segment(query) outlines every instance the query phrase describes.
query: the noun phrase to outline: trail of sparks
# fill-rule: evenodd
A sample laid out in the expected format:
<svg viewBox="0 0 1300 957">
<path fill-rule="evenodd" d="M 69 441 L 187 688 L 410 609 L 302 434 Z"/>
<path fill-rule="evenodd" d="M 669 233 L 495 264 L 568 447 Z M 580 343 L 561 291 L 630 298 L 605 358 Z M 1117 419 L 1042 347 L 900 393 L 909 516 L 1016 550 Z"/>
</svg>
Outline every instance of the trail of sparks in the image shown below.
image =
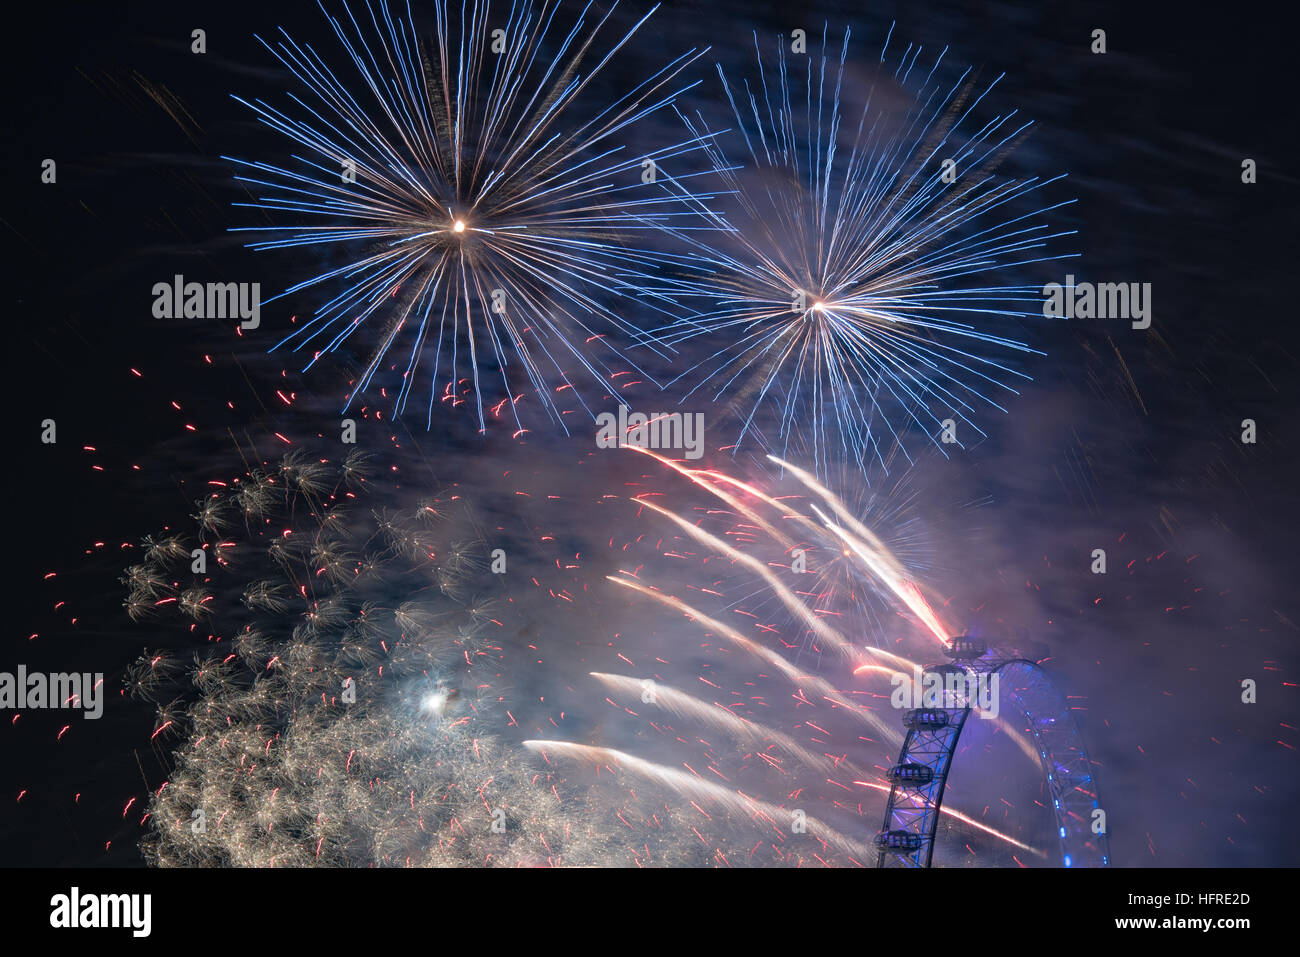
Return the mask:
<svg viewBox="0 0 1300 957">
<path fill-rule="evenodd" d="M 943 646 L 948 646 L 950 631 L 939 620 L 918 586 L 907 578 L 901 565 L 874 533 L 861 524 L 834 495 L 811 474 L 775 456 L 768 456 L 769 460 L 781 466 L 822 499 L 852 532 L 834 522 L 815 506 L 813 508 L 825 526 L 859 557 L 874 577 L 888 588 L 922 622 L 933 637 Z"/>
<path fill-rule="evenodd" d="M 708 703 L 655 680 L 649 703 L 679 717 L 694 719 L 723 731 L 746 745 L 763 745 L 772 741 L 810 768 L 829 774 L 838 770 L 835 762 L 804 747 L 788 735 L 760 723 L 738 717 L 719 703 Z M 642 696 L 645 686 L 641 679 L 626 676 L 592 672 L 591 676 L 611 688 L 631 695 Z M 841 763 L 840 768 L 854 769 L 851 764 Z"/>
<path fill-rule="evenodd" d="M 524 742 L 525 747 L 544 754 L 550 753 L 594 764 L 617 766 L 690 798 L 715 802 L 730 811 L 764 819 L 780 829 L 778 822 L 792 821 L 793 812 L 698 778 L 677 769 L 647 761 L 614 749 L 551 740 L 529 740 Z M 867 846 L 855 841 L 810 815 L 804 818 L 808 833 L 844 854 L 866 860 L 875 852 Z"/>
<path fill-rule="evenodd" d="M 850 703 L 828 682 L 821 678 L 804 673 L 777 652 L 751 641 L 734 629 L 677 598 L 645 586 L 629 578 L 610 575 L 607 580 L 640 593 L 678 611 L 687 617 L 725 637 L 741 648 L 779 671 L 798 687 L 806 686 L 816 690 L 824 699 L 841 708 L 871 726 L 895 746 L 901 741 L 902 737 L 897 728 L 886 722 L 871 711 Z"/>
<path fill-rule="evenodd" d="M 963 813 L 945 805 L 940 808 L 940 814 L 954 819 L 1025 851 L 1032 853 L 1043 859 L 1047 858 L 1047 853 L 1022 842 L 1008 835 L 978 821 Z M 854 784 L 887 793 L 891 790 L 888 785 L 867 781 L 855 780 Z"/>
</svg>

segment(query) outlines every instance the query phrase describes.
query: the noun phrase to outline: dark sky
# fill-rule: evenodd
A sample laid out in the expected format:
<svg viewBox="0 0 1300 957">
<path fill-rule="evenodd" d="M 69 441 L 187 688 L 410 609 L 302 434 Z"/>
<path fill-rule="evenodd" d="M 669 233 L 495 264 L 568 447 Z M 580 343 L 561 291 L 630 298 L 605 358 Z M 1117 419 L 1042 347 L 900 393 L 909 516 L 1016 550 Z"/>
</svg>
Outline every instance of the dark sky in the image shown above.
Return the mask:
<svg viewBox="0 0 1300 957">
<path fill-rule="evenodd" d="M 935 585 L 971 627 L 1023 626 L 1044 634 L 1079 712 L 1111 803 L 1116 863 L 1179 867 L 1294 864 L 1299 839 L 1288 799 L 1296 783 L 1297 565 L 1293 548 L 1300 342 L 1282 291 L 1294 275 L 1296 194 L 1292 54 L 1270 16 L 1233 9 L 1193 15 L 1181 4 L 904 3 L 801 5 L 796 24 L 784 4 L 665 3 L 626 62 L 630 74 L 665 50 L 712 44 L 709 60 L 748 64 L 754 30 L 851 26 L 862 51 L 875 51 L 895 17 L 895 35 L 1005 78 L 998 96 L 1038 124 L 1018 157 L 1047 173 L 1069 171 L 1081 279 L 1151 282 L 1155 304 L 1151 331 L 1077 322 L 1045 334 L 1034 380 L 979 446 L 948 464 L 927 457 L 917 483 L 936 532 Z M 104 671 L 111 701 L 101 722 L 33 711 L 0 727 L 0 864 L 138 864 L 138 805 L 160 779 L 149 707 L 118 700 L 122 670 L 146 644 L 157 644 L 120 613 L 121 544 L 185 519 L 208 476 L 229 473 L 232 433 L 317 433 L 336 413 L 340 370 L 305 377 L 224 328 L 157 322 L 149 316 L 151 284 L 179 273 L 254 278 L 277 290 L 276 260 L 244 250 L 224 231 L 238 220 L 225 153 L 258 152 L 264 135 L 228 95 L 273 93 L 281 78 L 253 37 L 282 25 L 319 40 L 322 30 L 315 4 L 229 3 L 38 4 L 6 51 L 6 323 L 15 437 L 9 460 L 10 618 L 0 668 Z M 422 416 L 406 424 L 440 474 L 470 481 L 515 467 L 562 475 L 577 446 L 543 437 L 484 448 L 463 424 L 426 434 Z M 1085 570 L 1092 548 L 1107 547 L 1111 571 L 1101 587 Z M 701 63 L 699 103 L 717 102 L 716 75 Z M 275 405 L 275 388 L 310 396 L 291 412 Z M 1259 704 L 1239 703 L 1240 679 L 1258 681 Z M 40 445 L 38 424 L 55 418 L 59 444 Z M 192 28 L 207 29 L 207 55 L 188 52 Z M 1090 54 L 1090 32 L 1105 28 L 1110 52 Z M 1258 444 L 1240 443 L 1241 419 L 1257 421 Z M 57 160 L 58 183 L 40 184 L 40 162 Z M 1242 159 L 1258 161 L 1258 183 L 1241 183 Z"/>
</svg>

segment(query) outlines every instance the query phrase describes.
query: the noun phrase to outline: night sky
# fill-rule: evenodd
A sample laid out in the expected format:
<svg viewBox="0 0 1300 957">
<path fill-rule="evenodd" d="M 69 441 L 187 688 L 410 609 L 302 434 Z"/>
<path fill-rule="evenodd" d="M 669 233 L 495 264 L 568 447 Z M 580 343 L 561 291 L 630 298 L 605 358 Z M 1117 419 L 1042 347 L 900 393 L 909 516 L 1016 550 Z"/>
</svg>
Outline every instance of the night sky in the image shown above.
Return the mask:
<svg viewBox="0 0 1300 957">
<path fill-rule="evenodd" d="M 851 26 L 850 62 L 874 59 L 886 33 L 973 66 L 986 81 L 1005 71 L 995 99 L 1036 123 L 1011 162 L 1046 175 L 1069 172 L 1055 225 L 1072 231 L 1077 261 L 1033 267 L 1029 284 L 1078 279 L 1152 284 L 1153 326 L 1084 319 L 1035 327 L 1022 391 L 980 422 L 988 437 L 947 458 L 922 448 L 912 468 L 843 480 L 850 504 L 905 492 L 899 556 L 914 560 L 953 627 L 989 634 L 1026 632 L 1044 643 L 1098 769 L 1115 865 L 1173 867 L 1293 865 L 1300 842 L 1290 799 L 1296 782 L 1297 623 L 1295 529 L 1299 342 L 1282 293 L 1296 254 L 1295 114 L 1282 31 L 1266 14 L 1235 8 L 1194 14 L 1176 4 L 842 3 L 800 6 L 723 3 L 664 3 L 603 80 L 623 84 L 693 45 L 714 48 L 690 69 L 690 108 L 727 120 L 713 61 L 740 72 L 753 64 L 752 33 L 841 31 Z M 314 301 L 305 294 L 263 308 L 261 329 L 237 337 L 233 322 L 153 319 L 151 286 L 172 277 L 261 283 L 264 299 L 327 264 L 318 251 L 253 252 L 226 229 L 250 222 L 223 154 L 275 159 L 290 151 L 229 95 L 273 97 L 286 87 L 284 72 L 253 39 L 280 26 L 326 49 L 330 39 L 314 4 L 39 4 L 9 39 L 5 225 L 13 435 L 9 459 L 9 617 L 0 669 L 103 672 L 107 707 L 98 722 L 60 711 L 6 712 L 0 735 L 0 865 L 141 866 L 142 809 L 168 775 L 167 747 L 152 741 L 154 708 L 122 694 L 125 671 L 145 647 L 171 649 L 183 663 L 206 643 L 175 620 L 131 622 L 119 581 L 145 535 L 186 527 L 207 482 L 240 474 L 242 455 L 279 459 L 288 449 L 277 436 L 334 455 L 341 398 L 368 356 L 345 349 L 304 374 L 296 357 L 267 350 Z M 501 647 L 529 664 L 508 680 L 518 722 L 506 736 L 577 739 L 671 763 L 669 746 L 582 684 L 587 674 L 662 655 L 680 687 L 719 665 L 686 621 L 616 592 L 603 576 L 655 559 L 662 524 L 601 497 L 658 481 L 671 508 L 701 508 L 701 494 L 639 461 L 598 458 L 587 422 L 563 432 L 540 417 L 522 438 L 504 426 L 480 437 L 467 406 L 390 420 L 388 400 L 359 413 L 361 443 L 384 469 L 370 491 L 398 509 L 453 487 L 470 490 L 484 537 L 518 557 Z M 1000 752 L 955 766 L 949 794 L 970 814 L 991 803 L 990 824 L 1035 835 L 1036 772 Z M 710 436 L 707 466 L 760 476 L 759 455 Z M 553 601 L 555 561 L 583 554 L 578 601 Z M 841 688 L 855 681 L 842 664 L 796 646 L 790 658 Z M 631 393 L 640 409 L 676 409 L 672 395 L 645 384 Z M 879 828 L 879 797 L 856 821 L 863 842 Z M 977 844 L 973 863 L 1015 866 L 1006 854 Z M 637 137 L 681 135 L 658 115 Z M 1092 549 L 1107 549 L 1108 575 L 1090 574 Z M 57 445 L 38 441 L 43 419 L 57 421 Z M 207 30 L 207 53 L 189 52 L 193 28 Z M 1106 29 L 1108 52 L 1089 52 L 1093 29 Z M 43 159 L 57 160 L 57 183 L 40 182 Z M 958 839 L 943 863 L 972 864 Z M 1241 681 L 1257 682 L 1258 703 L 1242 704 Z M 1258 442 L 1243 445 L 1241 421 L 1256 421 Z M 1241 162 L 1256 160 L 1258 182 L 1242 183 Z M 775 784 L 763 798 L 783 804 L 791 787 Z M 643 6 L 629 2 L 617 22 L 638 20 Z M 884 633 L 903 626 L 880 605 Z"/>
</svg>

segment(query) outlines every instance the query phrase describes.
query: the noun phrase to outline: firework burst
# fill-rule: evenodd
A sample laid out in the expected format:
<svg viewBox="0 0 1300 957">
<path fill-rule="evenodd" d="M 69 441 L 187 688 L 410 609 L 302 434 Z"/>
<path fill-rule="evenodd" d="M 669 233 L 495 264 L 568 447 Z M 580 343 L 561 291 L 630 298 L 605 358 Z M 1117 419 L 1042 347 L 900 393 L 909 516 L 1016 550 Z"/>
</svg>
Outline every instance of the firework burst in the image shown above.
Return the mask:
<svg viewBox="0 0 1300 957">
<path fill-rule="evenodd" d="M 238 100 L 303 151 L 285 166 L 228 157 L 245 172 L 237 178 L 257 195 L 248 206 L 288 225 L 235 230 L 260 234 L 252 249 L 313 248 L 328 254 L 334 265 L 286 290 L 332 290 L 315 315 L 278 344 L 308 356 L 308 368 L 323 354 L 364 340 L 370 356 L 347 399 L 347 406 L 389 371 L 396 375 L 395 413 L 420 394 L 432 427 L 435 406 L 473 402 L 480 430 L 486 428 L 485 390 L 499 395 L 486 412 L 523 428 L 516 404 L 531 389 L 561 425 L 558 395 L 571 389 L 586 409 L 581 392 L 592 381 L 607 394 L 616 392 L 611 377 L 632 368 L 605 337 L 640 336 L 618 299 L 636 295 L 650 311 L 667 306 L 648 291 L 648 276 L 671 255 L 655 251 L 650 238 L 676 217 L 694 216 L 682 196 L 644 174 L 702 146 L 693 136 L 643 152 L 629 146 L 635 125 L 673 103 L 682 71 L 704 51 L 690 50 L 636 85 L 605 95 L 605 67 L 650 15 L 603 47 L 615 8 L 598 14 L 590 5 L 563 28 L 555 3 L 514 2 L 499 18 L 480 0 L 462 6 L 458 24 L 438 0 L 431 47 L 424 47 L 409 8 L 396 12 L 381 0 L 327 18 L 351 69 L 337 74 L 315 50 L 284 33 L 277 43 L 262 42 L 306 91 L 283 110 L 261 100 Z"/>
<path fill-rule="evenodd" d="M 145 651 L 127 671 L 124 682 L 135 696 L 160 702 L 151 739 L 167 778 L 148 797 L 141 848 L 147 862 L 162 866 L 498 866 L 627 862 L 629 827 L 635 827 L 631 856 L 640 863 L 706 864 L 707 854 L 691 841 L 686 813 L 658 801 L 570 783 L 523 747 L 512 686 L 530 660 L 500 576 L 488 572 L 476 513 L 455 488 L 420 498 L 414 508 L 364 508 L 369 499 L 396 500 L 401 490 L 353 454 L 340 463 L 294 451 L 278 463 L 260 462 L 201 502 L 193 535 L 144 540 L 149 565 L 133 567 L 122 580 L 138 616 L 183 626 L 188 652 Z M 247 484 L 263 490 L 257 516 L 231 522 L 206 571 L 195 571 L 190 550 L 216 551 L 208 514 L 237 515 Z"/>
<path fill-rule="evenodd" d="M 369 460 L 355 452 L 338 464 L 293 451 L 278 464 L 263 463 L 202 502 L 196 520 L 199 551 L 214 550 L 212 514 L 235 515 L 253 488 L 258 507 L 225 530 L 224 553 L 202 572 L 191 568 L 189 544 L 180 536 L 144 542 L 150 566 L 133 568 L 123 580 L 137 616 L 189 620 L 210 631 L 205 651 L 190 654 L 190 690 L 159 710 L 153 741 L 180 739 L 165 783 L 153 793 L 144 854 L 154 864 L 217 865 L 498 863 L 518 860 L 522 848 L 512 849 L 525 824 L 544 829 L 556 820 L 557 799 L 497 734 L 502 650 L 486 639 L 468 650 L 461 632 L 479 624 L 487 598 L 465 613 L 436 586 L 445 541 L 454 545 L 460 565 L 472 557 L 474 522 L 457 496 L 435 501 L 444 516 L 443 538 L 431 537 L 419 512 L 349 510 L 371 487 Z M 169 653 L 149 650 L 128 670 L 127 685 L 140 697 L 170 693 L 179 666 Z M 498 809 L 505 830 L 490 827 Z"/>
<path fill-rule="evenodd" d="M 787 458 L 796 451 L 811 458 L 814 473 L 824 476 L 837 448 L 853 463 L 885 466 L 889 450 L 913 428 L 940 442 L 948 418 L 981 435 L 973 417 L 1015 392 L 1016 358 L 1034 351 L 1017 332 L 1019 321 L 1043 316 L 1036 286 L 1005 277 L 1033 263 L 1067 257 L 1044 251 L 1051 241 L 1071 233 L 1052 230 L 1046 217 L 1066 202 L 1043 206 L 1034 200 L 1057 179 L 1006 176 L 997 171 L 1027 127 L 1013 112 L 982 119 L 981 105 L 997 81 L 981 88 L 969 68 L 952 83 L 941 82 L 940 57 L 928 69 L 918 64 L 921 49 L 908 46 L 893 74 L 864 79 L 850 74 L 848 31 L 836 55 L 823 31 L 820 54 L 790 54 L 781 40 L 774 69 L 759 51 L 756 82 L 733 83 L 717 68 L 736 126 L 729 139 L 706 137 L 703 115 L 683 118 L 693 134 L 700 136 L 731 201 L 707 215 L 717 231 L 679 234 L 698 251 L 700 271 L 674 278 L 673 293 L 701 302 L 696 314 L 658 331 L 662 342 L 673 346 L 698 338 L 710 355 L 679 376 L 716 399 L 729 397 L 740 420 L 737 448 L 748 439 Z M 855 117 L 845 98 L 860 90 L 866 101 Z M 725 144 L 735 142 L 742 161 L 734 163 Z M 900 96 L 908 103 L 900 112 L 888 105 Z"/>
</svg>

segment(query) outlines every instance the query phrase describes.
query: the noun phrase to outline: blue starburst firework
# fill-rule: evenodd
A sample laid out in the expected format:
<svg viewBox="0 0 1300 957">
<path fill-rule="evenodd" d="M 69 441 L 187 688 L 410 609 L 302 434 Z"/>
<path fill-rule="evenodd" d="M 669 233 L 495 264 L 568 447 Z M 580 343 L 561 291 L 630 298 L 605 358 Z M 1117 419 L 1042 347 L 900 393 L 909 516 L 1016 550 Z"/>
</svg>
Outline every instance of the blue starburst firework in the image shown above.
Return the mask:
<svg viewBox="0 0 1300 957">
<path fill-rule="evenodd" d="M 892 73 L 880 72 L 866 82 L 846 71 L 850 34 L 846 31 L 837 58 L 823 30 L 820 53 L 791 54 L 780 40 L 775 71 L 758 50 L 758 82 L 736 85 L 717 67 L 735 121 L 730 139 L 709 138 L 706 149 L 730 201 L 708 214 L 717 231 L 678 234 L 697 251 L 700 269 L 670 279 L 671 293 L 698 302 L 693 315 L 658 329 L 659 343 L 673 347 L 697 338 L 709 355 L 678 376 L 716 399 L 729 398 L 741 421 L 737 448 L 748 439 L 783 454 L 798 450 L 824 475 L 837 455 L 887 468 L 885 451 L 917 429 L 939 443 L 945 418 L 964 423 L 982 436 L 973 416 L 982 409 L 1004 410 L 998 400 L 1027 376 L 1015 366 L 1015 357 L 1036 351 L 1019 337 L 1019 320 L 1042 318 L 1042 300 L 1015 270 L 1068 255 L 1045 252 L 1045 246 L 1073 231 L 1052 231 L 1048 214 L 1071 201 L 1039 206 L 1039 192 L 1061 178 L 1003 176 L 997 169 L 1028 128 L 1013 112 L 976 120 L 993 83 L 980 88 L 969 68 L 950 84 L 939 80 L 942 53 L 927 70 L 917 64 L 922 50 L 909 45 Z M 682 117 L 693 134 L 703 136 L 709 123 L 701 113 Z M 856 117 L 845 102 L 850 93 L 866 98 Z M 723 143 L 742 147 L 733 163 Z"/>
<path fill-rule="evenodd" d="M 555 394 L 571 389 L 585 409 L 584 385 L 615 392 L 610 378 L 635 367 L 621 358 L 621 344 L 641 334 L 619 303 L 635 295 L 652 314 L 668 305 L 647 290 L 647 276 L 671 254 L 655 251 L 652 237 L 674 216 L 694 216 L 681 196 L 643 174 L 701 146 L 692 136 L 642 152 L 628 146 L 635 126 L 693 85 L 677 86 L 682 73 L 704 50 L 688 50 L 638 85 L 608 94 L 602 71 L 652 12 L 606 46 L 599 44 L 615 8 L 597 14 L 590 4 L 569 21 L 557 16 L 557 3 L 519 0 L 495 19 L 486 0 L 466 0 L 455 17 L 437 0 L 432 45 L 423 47 L 408 5 L 400 15 L 380 0 L 333 16 L 321 5 L 351 68 L 339 74 L 309 45 L 297 43 L 286 31 L 275 44 L 259 39 L 306 91 L 284 109 L 235 97 L 300 148 L 285 165 L 226 157 L 246 172 L 237 178 L 257 193 L 250 206 L 281 224 L 236 230 L 260 234 L 252 249 L 316 248 L 325 252 L 329 267 L 284 291 L 283 297 L 315 286 L 329 297 L 307 321 L 277 345 L 308 356 L 306 367 L 345 344 L 370 356 L 348 397 L 348 405 L 390 373 L 398 377 L 393 411 L 400 415 L 414 396 L 427 397 L 427 423 L 431 428 L 437 404 L 474 403 L 480 430 L 486 427 L 484 407 L 523 428 L 515 403 L 531 389 L 554 420 L 563 423 Z"/>
</svg>

